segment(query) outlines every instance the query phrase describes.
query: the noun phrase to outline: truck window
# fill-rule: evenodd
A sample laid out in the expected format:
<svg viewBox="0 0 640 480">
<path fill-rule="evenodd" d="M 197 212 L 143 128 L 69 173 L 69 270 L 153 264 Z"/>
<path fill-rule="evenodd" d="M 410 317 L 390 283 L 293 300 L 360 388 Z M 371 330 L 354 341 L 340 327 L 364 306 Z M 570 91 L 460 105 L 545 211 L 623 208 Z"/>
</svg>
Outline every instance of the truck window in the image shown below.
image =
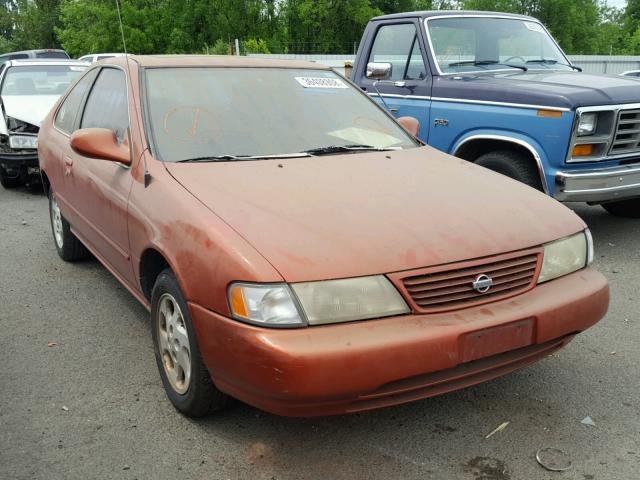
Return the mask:
<svg viewBox="0 0 640 480">
<path fill-rule="evenodd" d="M 426 72 L 416 28 L 414 24 L 383 25 L 377 32 L 368 62 L 381 62 L 392 64 L 391 80 L 419 80 L 426 77 Z"/>
</svg>

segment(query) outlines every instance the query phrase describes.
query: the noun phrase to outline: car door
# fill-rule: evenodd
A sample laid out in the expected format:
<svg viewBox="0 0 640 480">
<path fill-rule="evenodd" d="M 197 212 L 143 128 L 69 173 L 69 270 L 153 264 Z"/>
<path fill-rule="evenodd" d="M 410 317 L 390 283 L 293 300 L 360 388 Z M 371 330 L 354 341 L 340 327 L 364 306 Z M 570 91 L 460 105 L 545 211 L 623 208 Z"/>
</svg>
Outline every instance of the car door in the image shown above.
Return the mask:
<svg viewBox="0 0 640 480">
<path fill-rule="evenodd" d="M 366 77 L 366 68 L 361 69 L 358 73 L 361 77 L 358 82 L 373 98 L 384 106 L 386 105 L 395 117 L 410 116 L 416 118 L 420 123 L 420 132 L 419 137 L 426 142 L 428 138 L 431 99 L 430 101 L 432 77 L 429 73 L 425 59 L 422 37 L 417 23 L 410 21 L 402 23 L 382 23 L 375 31 L 369 52 L 365 52 L 367 56 L 367 63 L 390 63 L 392 67 L 389 81 L 382 81 L 374 85 L 374 81 Z M 376 88 L 380 92 L 382 99 L 377 95 Z"/>
<path fill-rule="evenodd" d="M 82 240 L 124 281 L 131 284 L 133 279 L 133 272 L 130 259 L 127 222 L 127 210 L 128 198 L 132 185 L 131 168 L 111 161 L 87 157 L 68 149 L 67 164 L 71 162 L 70 186 L 68 190 L 72 195 L 72 202 L 79 215 L 79 221 L 74 226 Z M 104 128 L 114 131 L 119 142 L 129 142 L 129 122 L 126 75 L 124 71 L 114 67 L 103 67 L 100 71 L 86 99 L 79 124 L 79 128 Z"/>
</svg>

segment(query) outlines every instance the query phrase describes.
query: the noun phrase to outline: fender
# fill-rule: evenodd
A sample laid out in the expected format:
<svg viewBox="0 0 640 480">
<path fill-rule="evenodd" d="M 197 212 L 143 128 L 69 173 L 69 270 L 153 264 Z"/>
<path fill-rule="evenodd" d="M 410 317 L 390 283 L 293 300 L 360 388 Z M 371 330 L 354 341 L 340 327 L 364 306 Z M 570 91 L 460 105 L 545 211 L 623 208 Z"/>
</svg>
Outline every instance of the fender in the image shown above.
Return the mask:
<svg viewBox="0 0 640 480">
<path fill-rule="evenodd" d="M 464 133 L 456 139 L 449 153 L 455 156 L 464 145 L 472 141 L 479 140 L 499 140 L 518 145 L 527 149 L 532 155 L 536 163 L 541 181 L 544 193 L 550 194 L 549 187 L 549 183 L 546 178 L 544 166 L 549 164 L 548 159 L 541 145 L 529 136 L 523 134 L 510 131 L 490 130 L 472 130 Z"/>
</svg>

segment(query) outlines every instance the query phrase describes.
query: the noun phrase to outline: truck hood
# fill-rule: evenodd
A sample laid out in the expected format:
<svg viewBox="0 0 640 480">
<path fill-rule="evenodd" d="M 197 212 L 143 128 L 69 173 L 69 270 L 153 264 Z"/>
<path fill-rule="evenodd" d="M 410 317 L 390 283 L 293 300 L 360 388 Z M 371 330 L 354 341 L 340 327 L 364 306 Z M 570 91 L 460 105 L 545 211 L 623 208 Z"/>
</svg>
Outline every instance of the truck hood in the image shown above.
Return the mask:
<svg viewBox="0 0 640 480">
<path fill-rule="evenodd" d="M 39 127 L 46 116 L 59 98 L 59 95 L 3 95 L 2 98 L 6 115 L 31 124 Z"/>
<path fill-rule="evenodd" d="M 573 212 L 540 192 L 491 171 L 427 147 L 401 151 L 289 159 L 206 163 L 165 163 L 167 170 L 179 183 L 242 236 L 276 268 L 286 281 L 292 282 L 350 277 L 393 272 L 487 256 L 536 246 L 580 231 L 586 226 Z"/>
<path fill-rule="evenodd" d="M 532 72 L 501 73 L 434 77 L 433 96 L 438 97 L 479 100 L 557 107 L 572 109 L 583 106 L 625 104 L 626 103 L 640 103 L 640 80 L 616 75 L 600 75 L 571 71 L 558 71 L 546 72 L 537 70 Z"/>
</svg>

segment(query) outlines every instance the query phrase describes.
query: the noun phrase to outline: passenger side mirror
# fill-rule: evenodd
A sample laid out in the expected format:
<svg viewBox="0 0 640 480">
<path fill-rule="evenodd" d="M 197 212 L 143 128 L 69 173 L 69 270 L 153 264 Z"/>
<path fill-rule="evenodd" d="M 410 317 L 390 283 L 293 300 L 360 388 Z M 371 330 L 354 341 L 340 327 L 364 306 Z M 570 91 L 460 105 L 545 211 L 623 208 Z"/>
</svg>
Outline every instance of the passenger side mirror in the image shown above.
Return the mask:
<svg viewBox="0 0 640 480">
<path fill-rule="evenodd" d="M 416 118 L 408 116 L 398 117 L 397 121 L 408 133 L 414 137 L 417 137 L 419 133 L 420 127 L 419 121 Z"/>
<path fill-rule="evenodd" d="M 370 79 L 377 80 L 386 80 L 391 77 L 392 69 L 392 63 L 385 63 L 371 62 L 367 64 L 366 77 Z"/>
<path fill-rule="evenodd" d="M 131 153 L 127 136 L 122 143 L 118 143 L 115 131 L 103 128 L 86 128 L 75 131 L 72 135 L 70 143 L 73 150 L 79 154 L 92 158 L 116 162 L 125 165 L 131 165 Z"/>
</svg>

